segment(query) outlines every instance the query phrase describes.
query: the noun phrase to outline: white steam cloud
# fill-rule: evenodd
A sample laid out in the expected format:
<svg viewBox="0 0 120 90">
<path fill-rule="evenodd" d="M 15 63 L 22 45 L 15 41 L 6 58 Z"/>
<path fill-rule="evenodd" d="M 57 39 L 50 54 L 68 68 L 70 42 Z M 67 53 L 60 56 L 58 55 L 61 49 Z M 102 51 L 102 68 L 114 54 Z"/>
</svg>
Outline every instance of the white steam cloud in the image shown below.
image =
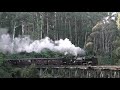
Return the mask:
<svg viewBox="0 0 120 90">
<path fill-rule="evenodd" d="M 74 47 L 76 46 L 72 44 L 70 40 L 69 42 L 69 38 L 68 40 L 67 38 L 63 40 L 64 39 L 56 40 L 58 41 L 53 41 L 48 37 L 43 38 L 45 39 L 37 40 L 32 41 L 34 40 L 32 40 L 28 37 L 20 38 L 16 38 L 13 40 L 11 39 L 9 34 L 4 34 L 0 36 L 0 52 L 7 53 L 5 52 L 13 53 L 28 52 L 28 53 L 33 52 L 39 53 L 43 50 L 48 49 L 52 51 L 55 51 L 66 54 L 69 53 L 74 55 L 78 55 L 79 54 L 84 55 L 85 53 L 85 51 L 79 47 Z"/>
</svg>

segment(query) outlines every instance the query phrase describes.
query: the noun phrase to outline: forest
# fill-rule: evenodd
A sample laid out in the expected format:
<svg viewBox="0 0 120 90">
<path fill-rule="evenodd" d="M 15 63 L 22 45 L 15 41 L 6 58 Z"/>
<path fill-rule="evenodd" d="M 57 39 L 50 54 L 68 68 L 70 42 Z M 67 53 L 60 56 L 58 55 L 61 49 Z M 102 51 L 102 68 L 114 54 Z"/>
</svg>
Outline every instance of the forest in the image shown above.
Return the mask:
<svg viewBox="0 0 120 90">
<path fill-rule="evenodd" d="M 95 54 L 98 59 L 99 65 L 120 65 L 120 13 L 118 12 L 0 12 L 0 28 L 6 28 L 11 37 L 14 38 L 19 35 L 27 35 L 34 40 L 39 40 L 48 37 L 53 40 L 58 40 L 67 38 L 77 47 L 79 47 L 85 50 L 87 56 L 91 56 L 91 55 Z M 36 66 L 32 65 L 29 67 L 25 67 L 24 69 L 18 68 L 13 68 L 9 65 L 4 65 L 3 62 L 5 58 L 19 58 L 24 56 L 20 56 L 20 54 L 5 54 L 1 52 L 0 55 L 0 67 L 1 65 L 0 72 L 0 77 L 12 77 L 12 73 L 19 74 L 18 77 L 38 77 L 37 74 L 37 69 L 33 68 Z M 42 52 L 37 56 L 46 57 L 51 57 L 56 56 L 54 57 L 62 56 L 62 54 L 54 52 L 49 51 L 47 52 Z M 29 55 L 32 57 L 35 57 L 35 53 L 32 52 L 33 53 Z M 22 32 L 20 31 L 19 30 L 20 26 L 22 28 Z M 24 57 L 28 57 L 25 53 Z M 18 28 L 16 31 L 14 29 Z"/>
</svg>

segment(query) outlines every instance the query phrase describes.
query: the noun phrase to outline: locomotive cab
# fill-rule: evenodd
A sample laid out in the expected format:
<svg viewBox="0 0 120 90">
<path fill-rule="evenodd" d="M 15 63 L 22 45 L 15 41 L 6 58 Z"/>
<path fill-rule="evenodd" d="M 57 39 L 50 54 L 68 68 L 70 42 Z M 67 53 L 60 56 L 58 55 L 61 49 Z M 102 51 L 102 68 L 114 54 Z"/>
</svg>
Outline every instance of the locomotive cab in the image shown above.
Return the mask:
<svg viewBox="0 0 120 90">
<path fill-rule="evenodd" d="M 98 65 L 98 61 L 96 57 L 94 55 L 92 58 L 92 65 Z"/>
<path fill-rule="evenodd" d="M 98 65 L 98 62 L 96 57 L 94 56 L 82 56 L 78 55 L 75 60 L 74 63 L 74 64 L 79 65 L 90 65 L 95 66 L 93 65 Z"/>
</svg>

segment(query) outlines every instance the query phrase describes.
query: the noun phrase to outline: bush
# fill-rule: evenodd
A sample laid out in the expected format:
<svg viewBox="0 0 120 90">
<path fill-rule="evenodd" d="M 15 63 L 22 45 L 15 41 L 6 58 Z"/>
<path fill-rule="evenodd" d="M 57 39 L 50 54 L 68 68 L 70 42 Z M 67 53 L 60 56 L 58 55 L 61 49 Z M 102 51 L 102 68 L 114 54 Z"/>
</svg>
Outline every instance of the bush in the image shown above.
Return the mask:
<svg viewBox="0 0 120 90">
<path fill-rule="evenodd" d="M 25 67 L 21 72 L 21 77 L 24 78 L 38 78 L 39 76 L 39 71 L 34 67 L 37 67 L 33 64 L 29 67 Z"/>
<path fill-rule="evenodd" d="M 0 78 L 11 78 L 11 73 L 9 71 L 5 70 L 3 69 L 5 68 L 0 68 Z"/>
<path fill-rule="evenodd" d="M 64 54 L 62 53 L 52 51 L 48 50 L 45 50 L 39 53 L 31 52 L 32 53 L 23 52 L 15 54 L 8 54 L 4 57 L 7 59 L 15 59 L 28 58 L 55 58 L 64 56 Z"/>
<path fill-rule="evenodd" d="M 113 61 L 111 57 L 110 59 L 110 56 L 106 55 L 107 56 L 98 56 L 98 61 L 99 65 L 113 65 Z"/>
<path fill-rule="evenodd" d="M 11 76 L 14 78 L 21 78 L 21 74 L 22 68 L 14 68 L 13 67 Z"/>
<path fill-rule="evenodd" d="M 2 53 L 0 53 L 0 65 L 2 65 L 5 57 L 6 56 Z"/>
<path fill-rule="evenodd" d="M 0 78 L 11 78 L 12 77 L 11 72 L 12 74 L 12 68 L 10 66 L 6 66 L 2 65 L 0 67 Z"/>
</svg>

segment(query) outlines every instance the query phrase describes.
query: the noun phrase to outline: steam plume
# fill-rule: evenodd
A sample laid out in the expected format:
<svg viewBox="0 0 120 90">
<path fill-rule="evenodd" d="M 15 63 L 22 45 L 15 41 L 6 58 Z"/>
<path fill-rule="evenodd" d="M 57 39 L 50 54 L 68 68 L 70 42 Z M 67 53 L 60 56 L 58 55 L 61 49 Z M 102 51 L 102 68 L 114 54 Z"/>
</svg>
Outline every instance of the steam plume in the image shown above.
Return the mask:
<svg viewBox="0 0 120 90">
<path fill-rule="evenodd" d="M 32 52 L 40 53 L 42 50 L 47 49 L 52 50 L 50 51 L 55 51 L 66 54 L 69 53 L 75 55 L 80 54 L 84 54 L 85 52 L 84 50 L 79 47 L 74 47 L 76 46 L 72 44 L 70 40 L 69 42 L 69 38 L 68 40 L 67 38 L 63 40 L 64 39 L 56 40 L 58 41 L 53 41 L 48 37 L 43 38 L 45 39 L 37 40 L 32 40 L 28 37 L 27 36 L 23 38 L 17 37 L 19 38 L 15 38 L 14 40 L 11 39 L 9 34 L 4 34 L 0 36 L 0 52 L 6 53 L 7 52 L 12 53 L 10 54 L 14 53 L 27 52 L 29 53 Z"/>
</svg>

